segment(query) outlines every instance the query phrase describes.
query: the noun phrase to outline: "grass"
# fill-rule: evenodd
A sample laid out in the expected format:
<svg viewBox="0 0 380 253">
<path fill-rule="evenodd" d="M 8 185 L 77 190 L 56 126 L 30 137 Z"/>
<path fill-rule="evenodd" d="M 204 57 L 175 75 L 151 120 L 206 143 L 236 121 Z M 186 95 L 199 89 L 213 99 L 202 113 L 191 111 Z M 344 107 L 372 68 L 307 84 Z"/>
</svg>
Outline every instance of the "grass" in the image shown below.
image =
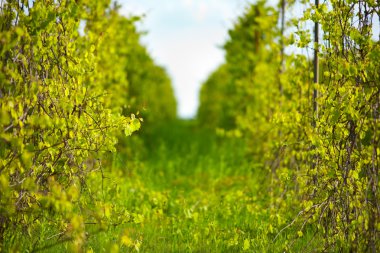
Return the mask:
<svg viewBox="0 0 380 253">
<path fill-rule="evenodd" d="M 264 203 L 258 204 L 260 192 L 257 180 L 245 157 L 244 143 L 240 140 L 218 138 L 214 133 L 206 130 L 199 130 L 190 122 L 177 122 L 168 126 L 162 126 L 145 135 L 148 151 L 142 166 L 139 171 L 135 173 L 135 183 L 131 182 L 130 189 L 136 189 L 135 196 L 131 196 L 135 204 L 147 219 L 146 225 L 141 225 L 138 230 L 142 239 L 141 251 L 152 252 L 238 252 L 243 249 L 244 241 L 261 235 L 266 229 L 266 212 L 255 210 Z M 140 187 L 133 187 L 136 183 Z M 141 198 L 135 199 L 139 194 Z"/>
<path fill-rule="evenodd" d="M 263 187 L 268 173 L 256 165 L 246 156 L 245 143 L 240 139 L 234 139 L 217 136 L 213 131 L 197 128 L 193 121 L 176 121 L 159 126 L 142 134 L 146 149 L 141 153 L 141 146 L 137 145 L 139 155 L 134 155 L 133 148 L 136 142 L 130 142 L 132 149 L 129 156 L 124 153 L 115 154 L 112 167 L 119 169 L 120 175 L 106 178 L 115 191 L 108 201 L 129 216 L 129 222 L 102 230 L 96 225 L 87 225 L 88 232 L 85 247 L 87 252 L 156 252 L 284 252 L 286 243 L 294 232 L 286 230 L 278 238 L 275 243 L 272 242 L 278 231 L 271 224 L 277 219 L 275 211 L 269 207 L 268 189 Z M 313 233 L 306 233 L 301 241 L 293 248 L 294 252 L 313 252 L 313 247 L 308 240 L 313 237 Z M 46 248 L 43 252 L 59 252 L 68 250 L 68 243 Z"/>
<path fill-rule="evenodd" d="M 249 247 L 264 248 L 264 243 L 260 244 L 262 234 L 267 230 L 268 213 L 264 210 L 259 210 L 264 204 L 260 197 L 264 195 L 259 186 L 258 181 L 260 177 L 252 169 L 245 156 L 245 146 L 242 140 L 220 138 L 213 132 L 197 129 L 192 122 L 176 122 L 156 128 L 144 136 L 148 151 L 133 179 L 128 181 L 129 186 L 124 189 L 130 192 L 132 188 L 134 193 L 125 199 L 129 200 L 128 208 L 133 207 L 133 211 L 142 213 L 146 219 L 144 224 L 138 225 L 133 224 L 134 238 L 142 238 L 141 252 L 238 252 L 243 250 L 245 240 L 249 240 Z M 258 238 L 251 242 L 251 238 Z"/>
</svg>

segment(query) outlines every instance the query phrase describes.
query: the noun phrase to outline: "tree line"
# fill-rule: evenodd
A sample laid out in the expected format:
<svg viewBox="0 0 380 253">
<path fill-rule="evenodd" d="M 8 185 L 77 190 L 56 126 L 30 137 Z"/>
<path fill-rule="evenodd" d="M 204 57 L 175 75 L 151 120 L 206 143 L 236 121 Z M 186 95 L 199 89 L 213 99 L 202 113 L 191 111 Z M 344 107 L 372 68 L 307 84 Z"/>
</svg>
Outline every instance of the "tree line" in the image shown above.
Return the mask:
<svg viewBox="0 0 380 253">
<path fill-rule="evenodd" d="M 268 174 L 262 186 L 268 189 L 269 209 L 273 218 L 271 230 L 274 240 L 288 231 L 293 231 L 285 246 L 285 250 L 291 250 L 293 245 L 307 233 L 312 233 L 314 239 L 309 239 L 314 251 L 343 252 L 376 252 L 379 248 L 380 204 L 379 200 L 380 74 L 380 50 L 379 35 L 375 34 L 380 10 L 376 1 L 339 1 L 335 0 L 313 3 L 281 0 L 276 8 L 262 1 L 250 5 L 229 31 L 229 38 L 224 45 L 225 62 L 211 74 L 201 89 L 198 119 L 201 125 L 219 129 L 218 133 L 227 137 L 244 138 L 249 144 L 249 157 Z M 304 9 L 300 18 L 289 17 L 288 13 L 296 9 Z"/>
<path fill-rule="evenodd" d="M 36 250 L 44 241 L 45 235 L 57 233 L 51 238 L 71 241 L 71 250 L 79 251 L 86 240 L 86 235 L 89 231 L 88 224 L 98 224 L 101 229 L 131 220 L 126 210 L 112 204 L 114 186 L 106 180 L 105 171 L 110 168 L 103 165 L 113 163 L 109 153 L 116 151 L 118 141 L 125 139 L 139 129 L 143 121 L 153 123 L 162 120 L 169 120 L 176 117 L 176 103 L 170 81 L 165 69 L 156 64 L 140 41 L 141 35 L 135 24 L 141 17 L 123 17 L 118 12 L 120 7 L 108 0 L 94 1 L 87 0 L 75 1 L 36 0 L 32 1 L 2 1 L 0 8 L 0 178 L 0 248 L 11 250 L 25 234 L 30 241 L 27 250 Z M 124 149 L 133 149 L 136 142 L 132 142 Z"/>
</svg>

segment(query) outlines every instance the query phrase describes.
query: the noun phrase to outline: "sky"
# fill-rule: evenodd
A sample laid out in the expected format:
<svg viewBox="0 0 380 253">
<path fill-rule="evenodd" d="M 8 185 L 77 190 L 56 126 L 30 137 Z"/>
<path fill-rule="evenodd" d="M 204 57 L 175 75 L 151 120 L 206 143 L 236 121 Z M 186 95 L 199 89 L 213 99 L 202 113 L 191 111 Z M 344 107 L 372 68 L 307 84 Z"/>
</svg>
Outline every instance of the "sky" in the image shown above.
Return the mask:
<svg viewBox="0 0 380 253">
<path fill-rule="evenodd" d="M 142 21 L 138 23 L 139 30 L 148 32 L 142 37 L 142 41 L 158 65 L 165 67 L 171 78 L 178 105 L 178 115 L 183 118 L 192 118 L 197 114 L 199 91 L 202 84 L 207 78 L 224 60 L 224 52 L 221 48 L 227 39 L 228 29 L 233 27 L 234 21 L 243 13 L 246 6 L 255 0 L 117 0 L 122 6 L 120 11 L 122 15 L 128 16 L 132 14 L 145 16 Z M 288 17 L 301 16 L 304 8 L 300 6 L 287 11 Z M 285 51 L 289 53 L 296 51 L 310 56 L 312 52 L 305 52 L 289 46 Z M 374 34 L 379 35 L 379 24 L 375 22 Z M 278 0 L 268 0 L 270 5 L 275 6 Z M 310 23 L 310 31 L 315 27 Z"/>
<path fill-rule="evenodd" d="M 142 39 L 142 43 L 146 46 L 157 64 L 165 67 L 172 80 L 173 85 L 178 105 L 178 115 L 183 118 L 190 118 L 195 116 L 197 111 L 199 91 L 202 83 L 206 80 L 210 73 L 222 63 L 224 58 L 224 53 L 221 47 L 228 37 L 228 29 L 232 28 L 234 20 L 243 12 L 249 0 L 118 0 L 122 7 L 120 11 L 122 15 L 146 15 L 138 25 L 139 30 L 149 32 Z"/>
</svg>

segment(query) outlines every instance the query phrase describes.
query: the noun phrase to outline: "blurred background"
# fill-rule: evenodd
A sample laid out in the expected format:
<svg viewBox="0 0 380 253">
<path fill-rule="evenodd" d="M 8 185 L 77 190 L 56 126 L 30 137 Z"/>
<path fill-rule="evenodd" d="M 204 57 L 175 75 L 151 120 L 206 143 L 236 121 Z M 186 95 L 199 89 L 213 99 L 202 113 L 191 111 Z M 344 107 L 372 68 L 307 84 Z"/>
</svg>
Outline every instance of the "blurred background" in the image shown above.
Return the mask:
<svg viewBox="0 0 380 253">
<path fill-rule="evenodd" d="M 234 20 L 244 11 L 244 7 L 254 1 L 240 0 L 176 0 L 165 0 L 161 1 L 149 0 L 122 0 L 118 1 L 122 6 L 120 13 L 126 16 L 135 15 L 144 15 L 143 20 L 138 23 L 139 30 L 146 31 L 146 35 L 142 37 L 142 43 L 146 46 L 156 63 L 166 68 L 172 80 L 178 107 L 178 113 L 180 118 L 191 118 L 195 116 L 199 102 L 198 100 L 200 86 L 206 80 L 210 73 L 222 63 L 224 58 L 224 51 L 220 48 L 228 38 L 228 29 L 232 28 Z"/>
</svg>

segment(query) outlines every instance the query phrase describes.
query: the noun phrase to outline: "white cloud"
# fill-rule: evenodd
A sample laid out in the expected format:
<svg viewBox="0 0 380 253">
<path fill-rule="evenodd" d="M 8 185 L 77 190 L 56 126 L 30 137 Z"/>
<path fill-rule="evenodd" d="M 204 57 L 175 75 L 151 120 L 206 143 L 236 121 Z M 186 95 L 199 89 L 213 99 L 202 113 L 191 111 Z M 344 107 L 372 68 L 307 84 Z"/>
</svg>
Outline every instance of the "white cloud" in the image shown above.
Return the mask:
<svg viewBox="0 0 380 253">
<path fill-rule="evenodd" d="M 183 4 L 187 7 L 191 7 L 193 3 L 193 0 L 183 0 Z"/>
<path fill-rule="evenodd" d="M 196 17 L 198 21 L 203 21 L 207 15 L 208 13 L 208 5 L 206 3 L 202 2 L 203 3 L 200 3 L 197 10 Z"/>
</svg>

